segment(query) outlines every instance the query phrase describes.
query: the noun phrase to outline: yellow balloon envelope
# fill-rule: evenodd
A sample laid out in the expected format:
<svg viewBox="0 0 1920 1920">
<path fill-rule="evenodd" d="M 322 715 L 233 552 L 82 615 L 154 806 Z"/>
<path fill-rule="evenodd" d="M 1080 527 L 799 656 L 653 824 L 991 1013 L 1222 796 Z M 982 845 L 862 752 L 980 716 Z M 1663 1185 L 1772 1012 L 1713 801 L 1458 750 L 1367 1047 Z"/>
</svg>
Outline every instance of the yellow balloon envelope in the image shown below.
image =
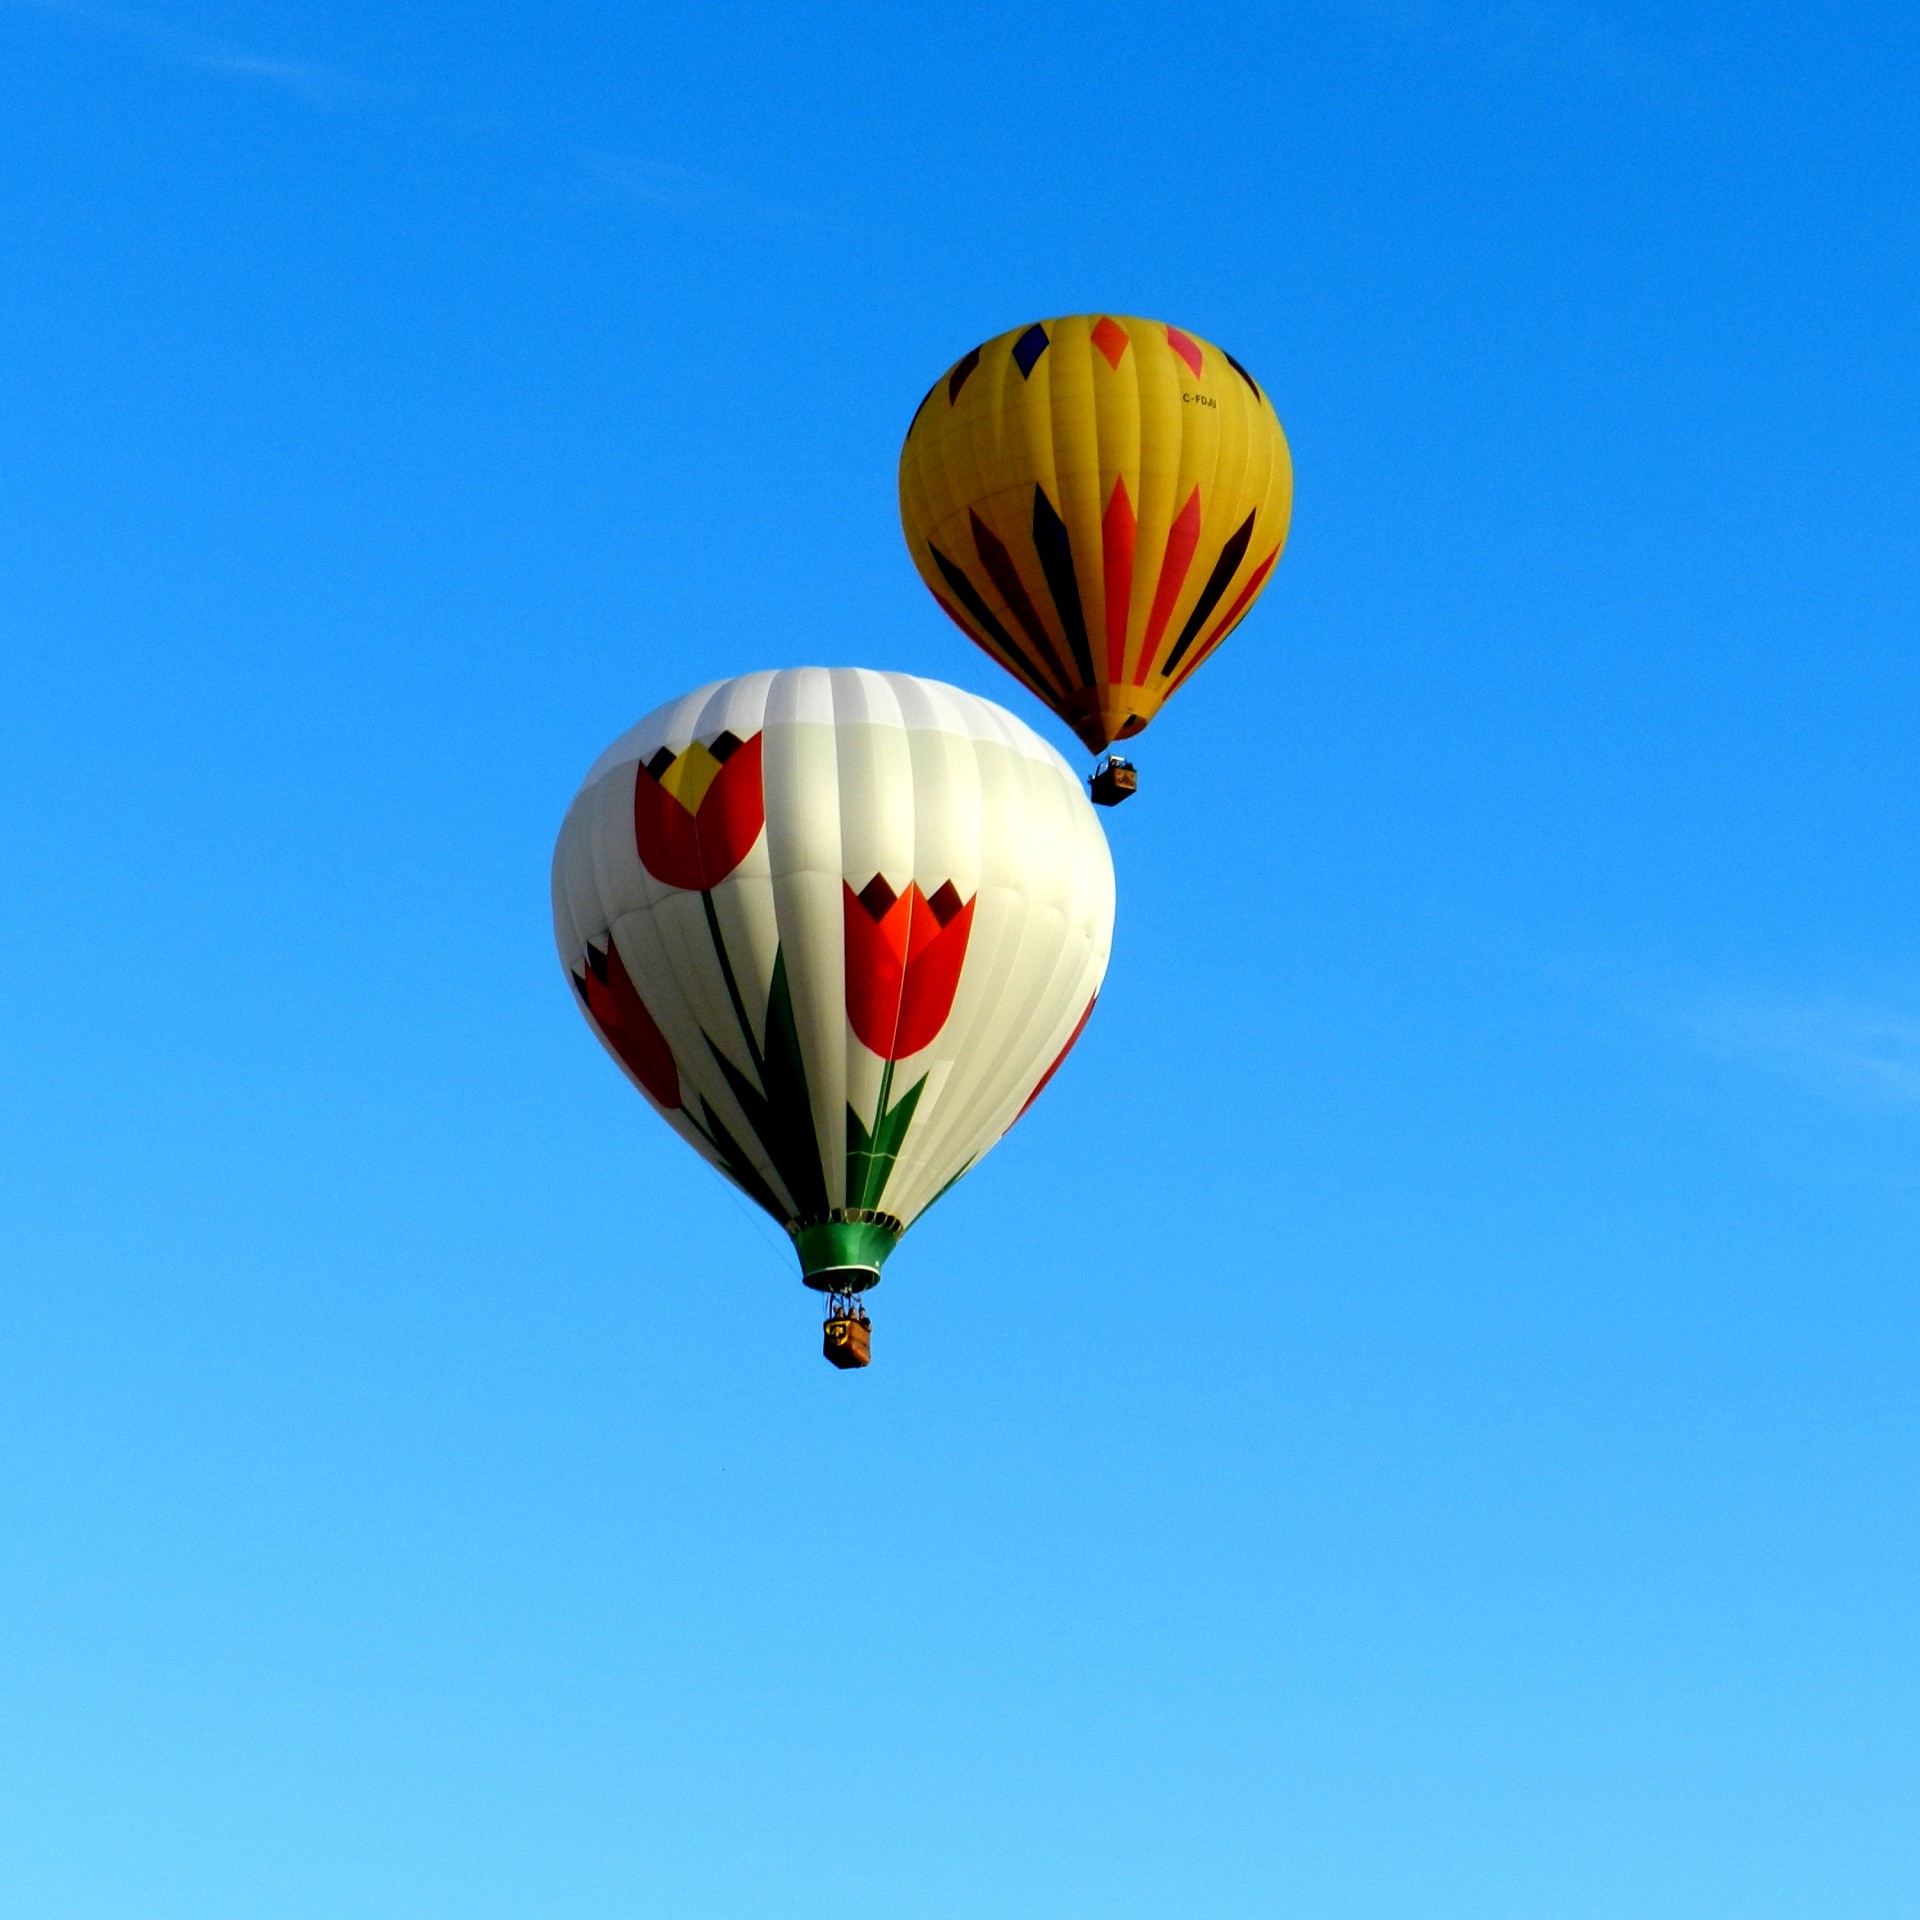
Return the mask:
<svg viewBox="0 0 1920 1920">
<path fill-rule="evenodd" d="M 906 436 L 899 474 L 902 525 L 916 565 L 935 597 L 966 634 L 1054 710 L 1094 752 L 1140 731 L 1244 616 L 1267 582 L 1286 538 L 1293 496 L 1290 454 L 1272 403 L 1250 373 L 1222 350 L 1167 324 L 1124 316 L 1074 315 L 1009 331 L 967 354 L 927 394 Z"/>
</svg>

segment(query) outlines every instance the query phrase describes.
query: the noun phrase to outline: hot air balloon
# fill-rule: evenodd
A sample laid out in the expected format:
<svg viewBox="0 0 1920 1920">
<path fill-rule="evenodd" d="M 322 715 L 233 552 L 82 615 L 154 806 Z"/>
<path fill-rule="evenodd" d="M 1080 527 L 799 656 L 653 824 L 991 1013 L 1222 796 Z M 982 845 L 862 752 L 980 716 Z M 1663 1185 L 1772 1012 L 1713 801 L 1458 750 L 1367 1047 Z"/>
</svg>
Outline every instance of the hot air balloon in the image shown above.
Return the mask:
<svg viewBox="0 0 1920 1920">
<path fill-rule="evenodd" d="M 1014 329 L 965 354 L 930 390 L 908 430 L 898 471 L 902 526 L 916 566 L 941 606 L 969 637 L 1046 704 L 1096 753 L 1138 733 L 1236 626 L 1267 583 L 1287 537 L 1293 478 L 1287 443 L 1268 394 L 1233 356 L 1172 325 L 1115 315 L 1075 315 Z M 1095 796 L 1111 804 L 1133 789 L 1132 767 L 1116 760 L 1095 779 Z"/>
<path fill-rule="evenodd" d="M 1113 865 L 1096 817 L 1066 762 L 1025 725 L 995 705 L 935 681 L 857 669 L 760 672 L 701 688 L 654 711 L 600 756 L 569 808 L 554 855 L 553 910 L 558 952 L 592 1030 L 669 1127 L 789 1231 L 806 1284 L 828 1296 L 826 1356 L 842 1367 L 867 1364 L 871 1326 L 861 1300 L 907 1227 L 1018 1120 L 1081 1034 L 1107 967 L 1114 907 Z"/>
</svg>

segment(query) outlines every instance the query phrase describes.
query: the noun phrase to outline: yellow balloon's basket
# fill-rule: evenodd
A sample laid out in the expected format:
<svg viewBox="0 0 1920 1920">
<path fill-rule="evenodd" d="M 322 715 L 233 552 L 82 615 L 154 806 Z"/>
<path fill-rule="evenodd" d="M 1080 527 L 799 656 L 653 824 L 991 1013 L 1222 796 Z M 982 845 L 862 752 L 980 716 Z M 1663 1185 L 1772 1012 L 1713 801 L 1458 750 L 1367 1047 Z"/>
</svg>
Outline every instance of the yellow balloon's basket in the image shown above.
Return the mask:
<svg viewBox="0 0 1920 1920">
<path fill-rule="evenodd" d="M 1099 805 L 1109 807 L 1119 805 L 1138 790 L 1138 772 L 1132 763 L 1118 756 L 1108 756 L 1098 764 L 1088 783 L 1093 801 Z"/>
</svg>

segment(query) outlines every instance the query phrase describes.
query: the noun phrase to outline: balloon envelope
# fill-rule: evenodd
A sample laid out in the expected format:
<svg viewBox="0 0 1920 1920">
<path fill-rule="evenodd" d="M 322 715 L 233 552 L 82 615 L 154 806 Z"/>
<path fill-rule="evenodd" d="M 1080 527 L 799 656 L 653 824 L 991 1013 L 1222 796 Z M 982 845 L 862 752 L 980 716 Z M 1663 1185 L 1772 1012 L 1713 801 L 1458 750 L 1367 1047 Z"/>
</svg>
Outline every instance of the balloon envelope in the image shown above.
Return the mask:
<svg viewBox="0 0 1920 1920">
<path fill-rule="evenodd" d="M 852 1291 L 870 1284 L 903 1230 L 1012 1125 L 1080 1034 L 1106 970 L 1115 905 L 1112 861 L 1091 805 L 1064 759 L 1017 719 L 990 703 L 934 681 L 856 669 L 761 672 L 706 687 L 657 709 L 600 756 L 570 807 L 554 854 L 553 907 L 557 948 L 590 1025 L 655 1109 L 683 1139 L 790 1230 L 810 1284 Z"/>
<path fill-rule="evenodd" d="M 917 568 L 935 597 L 964 632 L 1063 718 L 1093 751 L 1138 732 L 1239 622 L 1266 584 L 1286 538 L 1292 502 L 1291 456 L 1270 399 L 1238 361 L 1203 340 L 1160 322 L 1111 315 L 1073 315 L 1011 330 L 962 357 L 926 396 L 905 438 L 898 477 L 903 528 Z"/>
</svg>

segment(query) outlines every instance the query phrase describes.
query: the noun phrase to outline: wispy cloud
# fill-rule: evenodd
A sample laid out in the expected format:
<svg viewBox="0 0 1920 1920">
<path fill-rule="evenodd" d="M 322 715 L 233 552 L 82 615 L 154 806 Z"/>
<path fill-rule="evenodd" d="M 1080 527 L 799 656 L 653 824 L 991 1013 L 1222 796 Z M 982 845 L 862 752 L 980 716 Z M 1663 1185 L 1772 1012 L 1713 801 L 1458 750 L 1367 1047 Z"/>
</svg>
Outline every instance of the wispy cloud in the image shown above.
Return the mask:
<svg viewBox="0 0 1920 1920">
<path fill-rule="evenodd" d="M 724 180 L 670 163 L 601 151 L 576 153 L 575 161 L 601 191 L 667 213 L 704 213 L 734 222 L 790 228 L 827 236 L 854 231 L 853 223 L 819 206 L 799 204 L 765 191 L 755 183 Z"/>
<path fill-rule="evenodd" d="M 197 56 L 193 63 L 209 71 L 283 86 L 318 100 L 358 90 L 357 84 L 339 70 L 314 63 L 259 56 L 233 50 L 211 49 Z"/>
<path fill-rule="evenodd" d="M 1646 78 L 1643 61 L 1630 54 L 1613 20 L 1587 9 L 1554 4 L 1534 4 L 1506 10 L 1495 16 L 1499 56 L 1518 65 L 1536 65 L 1569 73 L 1584 72 L 1617 82 L 1634 83 Z"/>
<path fill-rule="evenodd" d="M 516 147 L 570 177 L 577 192 L 582 176 L 607 201 L 622 201 L 670 215 L 703 215 L 726 222 L 781 226 L 829 236 L 855 230 L 855 224 L 819 207 L 796 205 L 749 183 L 721 180 L 674 163 L 609 151 L 579 151 L 558 143 L 545 131 L 493 115 L 452 112 L 408 88 L 369 84 L 339 67 L 245 47 L 200 33 L 158 13 L 115 5 L 109 0 L 0 0 L 0 13 L 33 14 L 84 33 L 140 49 L 156 59 L 241 82 L 273 87 L 324 103 L 350 97 L 406 105 L 419 124 L 440 133 Z"/>
<path fill-rule="evenodd" d="M 676 211 L 692 211 L 714 204 L 721 196 L 718 185 L 689 170 L 675 165 L 606 153 L 584 153 L 579 161 L 591 177 L 623 196 L 650 206 Z"/>
<path fill-rule="evenodd" d="M 75 28 L 135 43 L 160 58 L 239 80 L 281 87 L 317 101 L 363 90 L 351 75 L 319 63 L 269 55 L 204 36 L 160 16 L 83 0 L 0 0 L 9 7 L 65 21 Z"/>
<path fill-rule="evenodd" d="M 1476 63 L 1488 63 L 1512 73 L 1564 81 L 1587 80 L 1642 95 L 1655 84 L 1666 84 L 1643 34 L 1635 38 L 1624 29 L 1616 8 L 1596 6 L 1587 0 L 1492 0 L 1487 4 L 1447 4 L 1445 0 L 1347 0 L 1355 13 L 1378 33 Z"/>
<path fill-rule="evenodd" d="M 1744 1061 L 1787 1076 L 1812 1091 L 1850 1105 L 1884 1109 L 1920 1107 L 1920 1015 L 1828 999 L 1805 1001 L 1731 999 L 1687 1009 L 1683 1021 L 1699 1042 L 1723 1059 Z"/>
</svg>

